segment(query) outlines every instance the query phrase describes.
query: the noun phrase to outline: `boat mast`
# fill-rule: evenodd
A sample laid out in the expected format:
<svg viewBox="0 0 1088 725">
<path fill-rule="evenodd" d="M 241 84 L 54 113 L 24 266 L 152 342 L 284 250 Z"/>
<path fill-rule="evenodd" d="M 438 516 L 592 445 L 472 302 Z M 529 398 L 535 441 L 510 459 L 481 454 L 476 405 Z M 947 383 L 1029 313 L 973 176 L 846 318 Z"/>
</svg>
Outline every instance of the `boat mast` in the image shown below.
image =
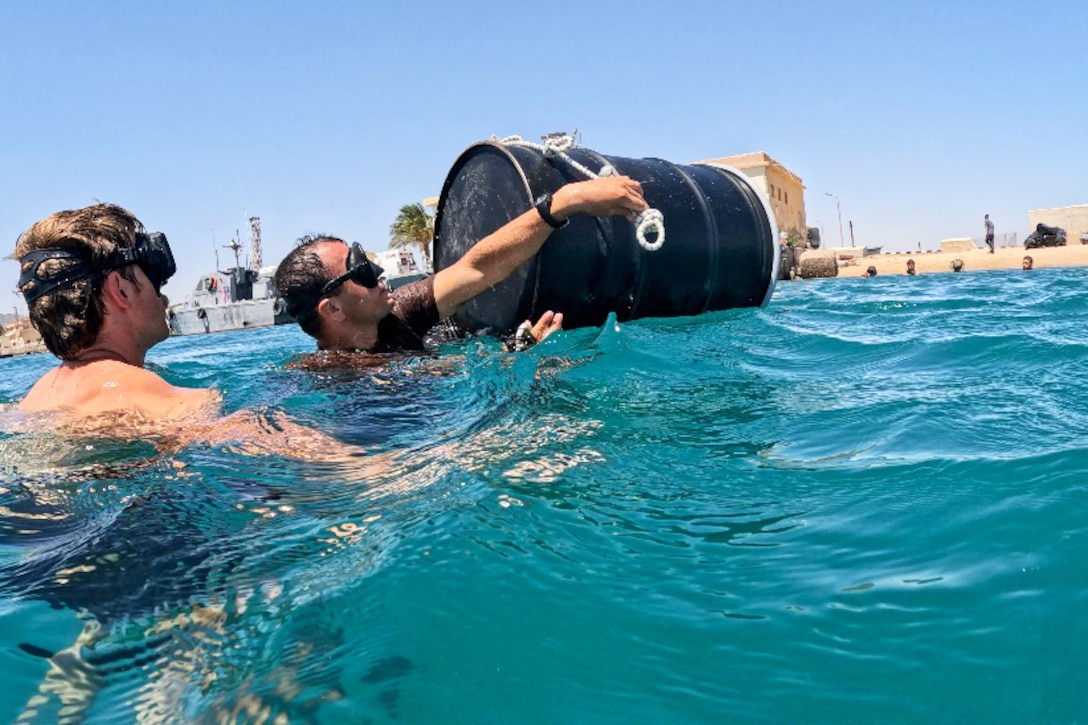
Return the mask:
<svg viewBox="0 0 1088 725">
<path fill-rule="evenodd" d="M 230 244 L 222 246 L 233 251 L 235 258 L 235 266 L 233 269 L 241 269 L 240 258 L 240 253 L 243 247 L 238 241 L 240 235 L 236 229 L 236 234 L 234 238 L 232 238 Z M 232 270 L 231 274 L 235 274 Z"/>
</svg>

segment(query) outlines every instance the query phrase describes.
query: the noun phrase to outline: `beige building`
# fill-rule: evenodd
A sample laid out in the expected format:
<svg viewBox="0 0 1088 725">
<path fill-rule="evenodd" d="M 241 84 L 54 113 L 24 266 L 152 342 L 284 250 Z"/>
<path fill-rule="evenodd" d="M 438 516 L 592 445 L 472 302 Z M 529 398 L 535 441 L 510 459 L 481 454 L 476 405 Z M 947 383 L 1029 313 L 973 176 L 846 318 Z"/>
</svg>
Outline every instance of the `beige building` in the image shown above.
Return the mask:
<svg viewBox="0 0 1088 725">
<path fill-rule="evenodd" d="M 40 335 L 27 319 L 21 319 L 5 327 L 0 327 L 0 357 L 5 357 L 33 353 L 44 352 L 46 349 Z"/>
<path fill-rule="evenodd" d="M 1081 235 L 1088 234 L 1088 204 L 1046 209 L 1029 210 L 1029 233 L 1035 231 L 1037 224 L 1041 223 L 1054 227 L 1060 227 L 1066 231 L 1067 244 L 1079 244 Z"/>
<path fill-rule="evenodd" d="M 748 176 L 768 197 L 779 231 L 792 235 L 796 233 L 802 241 L 806 238 L 807 226 L 804 202 L 804 186 L 801 179 L 781 164 L 761 151 L 694 162 L 700 164 L 715 164 L 733 167 Z"/>
</svg>

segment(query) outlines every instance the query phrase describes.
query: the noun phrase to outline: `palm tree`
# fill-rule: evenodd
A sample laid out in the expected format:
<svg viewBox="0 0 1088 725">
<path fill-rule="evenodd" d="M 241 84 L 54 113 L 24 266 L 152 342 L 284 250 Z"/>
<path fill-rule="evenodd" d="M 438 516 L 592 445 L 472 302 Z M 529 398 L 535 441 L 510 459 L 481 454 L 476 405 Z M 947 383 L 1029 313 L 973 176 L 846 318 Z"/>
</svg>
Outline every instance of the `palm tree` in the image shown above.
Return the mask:
<svg viewBox="0 0 1088 725">
<path fill-rule="evenodd" d="M 421 203 L 403 205 L 390 229 L 391 236 L 390 247 L 396 248 L 414 245 L 418 245 L 422 252 L 426 269 L 431 269 L 430 244 L 433 237 L 434 218 L 428 214 Z"/>
</svg>

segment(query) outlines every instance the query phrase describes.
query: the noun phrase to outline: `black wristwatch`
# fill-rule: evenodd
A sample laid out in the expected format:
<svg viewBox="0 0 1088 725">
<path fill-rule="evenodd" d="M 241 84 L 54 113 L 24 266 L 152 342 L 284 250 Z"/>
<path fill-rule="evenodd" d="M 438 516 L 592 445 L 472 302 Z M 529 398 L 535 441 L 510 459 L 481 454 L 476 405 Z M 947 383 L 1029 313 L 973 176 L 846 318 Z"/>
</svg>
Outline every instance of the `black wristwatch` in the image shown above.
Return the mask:
<svg viewBox="0 0 1088 725">
<path fill-rule="evenodd" d="M 556 230 L 561 229 L 569 223 L 569 219 L 561 221 L 554 217 L 551 212 L 552 193 L 545 193 L 538 198 L 534 205 L 543 220 L 551 227 Z"/>
</svg>

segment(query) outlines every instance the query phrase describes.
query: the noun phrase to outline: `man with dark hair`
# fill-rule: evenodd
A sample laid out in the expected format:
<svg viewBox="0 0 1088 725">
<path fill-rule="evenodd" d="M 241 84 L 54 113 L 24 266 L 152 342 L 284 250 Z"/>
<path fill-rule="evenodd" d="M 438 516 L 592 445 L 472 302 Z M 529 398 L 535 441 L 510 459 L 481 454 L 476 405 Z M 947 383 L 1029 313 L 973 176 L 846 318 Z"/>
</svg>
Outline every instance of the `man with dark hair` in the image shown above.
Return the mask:
<svg viewBox="0 0 1088 725">
<path fill-rule="evenodd" d="M 24 295 L 32 324 L 39 331 L 47 348 L 62 361 L 58 367 L 42 376 L 19 405 L 27 411 L 61 411 L 85 416 L 120 410 L 134 412 L 150 419 L 175 419 L 189 414 L 217 400 L 214 390 L 176 388 L 143 367 L 147 350 L 169 336 L 165 315 L 167 300 L 160 289 L 177 269 L 165 235 L 146 233 L 141 223 L 129 212 L 113 204 L 99 204 L 78 210 L 58 212 L 30 227 L 18 240 L 13 255 L 20 263 L 19 291 Z"/>
<path fill-rule="evenodd" d="M 988 246 L 991 254 L 994 254 L 995 245 L 994 226 L 987 213 L 984 217 L 984 224 L 985 242 Z"/>
<path fill-rule="evenodd" d="M 456 263 L 432 276 L 403 287 L 391 294 L 380 280 L 382 269 L 368 260 L 361 247 L 327 235 L 304 237 L 279 265 L 275 279 L 276 288 L 287 302 L 287 308 L 307 334 L 315 338 L 319 349 L 374 352 L 424 349 L 423 337 L 430 328 L 488 288 L 504 280 L 535 255 L 553 230 L 564 226 L 571 215 L 582 213 L 597 216 L 634 215 L 647 209 L 639 182 L 624 176 L 611 176 L 595 180 L 568 184 L 538 202 L 536 206 L 477 243 Z M 538 340 L 562 326 L 562 315 L 548 312 L 531 329 L 532 336 Z"/>
</svg>

